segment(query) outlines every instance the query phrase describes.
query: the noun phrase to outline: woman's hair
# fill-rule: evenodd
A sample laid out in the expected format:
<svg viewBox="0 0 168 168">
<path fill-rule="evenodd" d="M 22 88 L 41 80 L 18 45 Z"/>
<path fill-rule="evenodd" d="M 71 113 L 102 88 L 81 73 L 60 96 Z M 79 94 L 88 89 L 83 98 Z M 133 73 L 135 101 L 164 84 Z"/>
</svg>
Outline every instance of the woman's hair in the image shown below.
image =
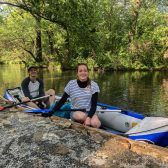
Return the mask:
<svg viewBox="0 0 168 168">
<path fill-rule="evenodd" d="M 78 70 L 79 66 L 83 65 L 86 66 L 87 70 L 89 71 L 88 65 L 85 63 L 78 63 L 76 70 L 78 73 Z"/>
</svg>

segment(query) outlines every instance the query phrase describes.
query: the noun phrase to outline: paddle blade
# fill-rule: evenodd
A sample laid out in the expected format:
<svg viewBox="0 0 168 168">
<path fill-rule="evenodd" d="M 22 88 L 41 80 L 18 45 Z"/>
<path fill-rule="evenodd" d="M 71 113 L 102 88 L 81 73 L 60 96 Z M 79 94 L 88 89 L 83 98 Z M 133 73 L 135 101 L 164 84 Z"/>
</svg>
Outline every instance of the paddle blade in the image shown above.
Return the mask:
<svg viewBox="0 0 168 168">
<path fill-rule="evenodd" d="M 3 111 L 5 108 L 6 107 L 0 106 L 0 111 Z"/>
<path fill-rule="evenodd" d="M 29 110 L 24 110 L 24 112 L 31 113 L 48 113 L 52 111 L 49 109 L 34 109 L 36 110 L 31 109 Z"/>
</svg>

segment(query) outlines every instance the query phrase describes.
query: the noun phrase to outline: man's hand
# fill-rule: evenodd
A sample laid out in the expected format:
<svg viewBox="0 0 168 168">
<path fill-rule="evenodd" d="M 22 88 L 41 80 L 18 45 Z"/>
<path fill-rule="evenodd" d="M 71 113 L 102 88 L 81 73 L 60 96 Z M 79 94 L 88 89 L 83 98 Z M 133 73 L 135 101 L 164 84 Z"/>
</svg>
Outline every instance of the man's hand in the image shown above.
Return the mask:
<svg viewBox="0 0 168 168">
<path fill-rule="evenodd" d="M 23 97 L 25 98 L 22 98 L 22 102 L 31 100 L 27 97 Z"/>
</svg>

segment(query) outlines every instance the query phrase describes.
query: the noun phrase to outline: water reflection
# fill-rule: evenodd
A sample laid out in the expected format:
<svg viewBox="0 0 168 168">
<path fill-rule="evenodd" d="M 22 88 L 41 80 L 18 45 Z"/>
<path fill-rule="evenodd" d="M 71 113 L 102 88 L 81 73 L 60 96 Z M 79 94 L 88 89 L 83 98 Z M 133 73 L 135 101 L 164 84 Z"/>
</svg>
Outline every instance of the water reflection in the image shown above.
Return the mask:
<svg viewBox="0 0 168 168">
<path fill-rule="evenodd" d="M 165 115 L 166 109 L 167 104 L 165 104 L 164 97 L 165 93 L 162 88 L 162 84 L 160 79 L 164 78 L 163 77 L 162 74 L 157 72 L 153 73 L 145 72 L 126 72 L 124 73 L 120 72 L 114 73 L 109 73 L 102 77 L 99 81 L 99 85 L 101 86 L 102 90 L 101 95 L 101 99 L 105 102 L 119 106 L 125 109 L 132 109 L 148 115 L 163 116 Z"/>
<path fill-rule="evenodd" d="M 91 72 L 90 77 L 98 83 L 100 87 L 101 92 L 99 97 L 99 101 L 109 104 L 122 107 L 124 109 L 130 109 L 151 116 L 168 116 L 167 103 L 168 105 L 168 76 L 166 72 L 109 72 L 101 73 Z M 39 69 L 39 77 L 43 79 L 44 83 L 46 89 L 52 88 L 55 89 L 57 94 L 61 95 L 63 92 L 65 86 L 69 80 L 76 78 L 76 74 L 75 71 L 70 71 L 62 72 L 57 70 L 49 69 L 51 70 L 45 69 Z M 23 66 L 19 65 L 13 65 L 7 66 L 1 65 L 0 72 L 0 93 L 2 95 L 6 88 L 11 88 L 19 86 L 22 80 L 28 75 L 26 70 Z"/>
</svg>

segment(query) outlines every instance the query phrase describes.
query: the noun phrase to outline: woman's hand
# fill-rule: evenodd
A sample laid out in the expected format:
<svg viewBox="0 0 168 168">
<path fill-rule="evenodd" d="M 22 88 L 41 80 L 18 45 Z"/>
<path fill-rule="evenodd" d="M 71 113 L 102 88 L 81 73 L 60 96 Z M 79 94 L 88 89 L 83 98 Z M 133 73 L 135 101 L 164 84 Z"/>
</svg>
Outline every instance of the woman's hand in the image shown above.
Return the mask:
<svg viewBox="0 0 168 168">
<path fill-rule="evenodd" d="M 89 126 L 91 125 L 91 118 L 89 117 L 88 116 L 84 122 L 84 125 Z"/>
</svg>

